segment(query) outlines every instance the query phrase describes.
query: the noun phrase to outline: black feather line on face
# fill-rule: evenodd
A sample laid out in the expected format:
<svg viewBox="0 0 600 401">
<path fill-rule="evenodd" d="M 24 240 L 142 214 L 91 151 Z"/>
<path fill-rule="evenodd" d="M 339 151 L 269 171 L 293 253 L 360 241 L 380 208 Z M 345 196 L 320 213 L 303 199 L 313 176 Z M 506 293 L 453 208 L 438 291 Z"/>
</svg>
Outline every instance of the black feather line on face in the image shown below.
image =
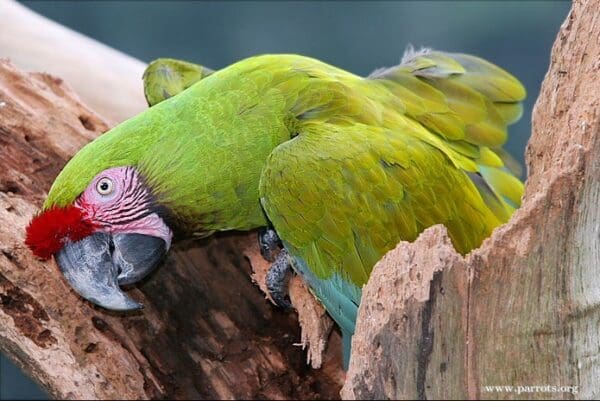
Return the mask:
<svg viewBox="0 0 600 401">
<path fill-rule="evenodd" d="M 195 212 L 190 210 L 186 210 L 185 206 L 179 205 L 175 206 L 170 193 L 168 193 L 162 184 L 161 180 L 164 175 L 164 170 L 158 171 L 155 166 L 153 158 L 148 158 L 141 162 L 136 168 L 140 182 L 143 182 L 151 197 L 152 203 L 151 210 L 158 215 L 173 232 L 175 236 L 181 239 L 191 237 L 206 237 L 212 234 L 214 230 L 203 229 L 215 222 L 217 217 L 212 213 L 206 213 L 199 215 Z M 181 143 L 173 154 L 168 169 L 176 170 L 179 166 L 180 162 L 176 155 L 180 152 L 185 151 L 185 144 Z"/>
<path fill-rule="evenodd" d="M 148 209 L 148 214 L 156 213 L 173 232 L 176 235 L 186 231 L 182 228 L 182 219 L 178 218 L 176 214 L 167 206 L 161 201 L 155 186 L 148 180 L 146 176 L 139 171 L 139 168 L 131 167 L 137 172 L 140 186 L 147 190 L 148 200 L 149 204 Z"/>
</svg>

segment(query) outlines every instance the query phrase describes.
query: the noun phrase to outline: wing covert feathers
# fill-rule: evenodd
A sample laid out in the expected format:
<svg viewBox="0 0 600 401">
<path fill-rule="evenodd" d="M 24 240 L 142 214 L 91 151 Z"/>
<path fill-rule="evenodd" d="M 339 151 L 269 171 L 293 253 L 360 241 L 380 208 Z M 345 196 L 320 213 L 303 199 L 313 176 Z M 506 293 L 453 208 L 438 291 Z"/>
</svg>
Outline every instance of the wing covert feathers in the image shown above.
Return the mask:
<svg viewBox="0 0 600 401">
<path fill-rule="evenodd" d="M 456 249 L 464 254 L 476 247 L 499 225 L 506 222 L 520 202 L 524 184 L 514 175 L 517 168 L 513 160 L 502 148 L 507 138 L 507 127 L 521 116 L 525 90 L 519 81 L 501 68 L 474 56 L 425 50 L 409 51 L 398 66 L 379 70 L 364 79 L 311 59 L 293 59 L 292 70 L 296 77 L 293 85 L 282 80 L 278 86 L 297 88 L 290 103 L 294 138 L 276 147 L 269 157 L 261 177 L 260 191 L 263 208 L 290 252 L 299 262 L 299 272 L 310 278 L 309 285 L 345 329 L 353 318 L 348 302 L 359 304 L 361 287 L 365 284 L 375 263 L 401 240 L 413 241 L 427 226 L 445 224 Z"/>
</svg>

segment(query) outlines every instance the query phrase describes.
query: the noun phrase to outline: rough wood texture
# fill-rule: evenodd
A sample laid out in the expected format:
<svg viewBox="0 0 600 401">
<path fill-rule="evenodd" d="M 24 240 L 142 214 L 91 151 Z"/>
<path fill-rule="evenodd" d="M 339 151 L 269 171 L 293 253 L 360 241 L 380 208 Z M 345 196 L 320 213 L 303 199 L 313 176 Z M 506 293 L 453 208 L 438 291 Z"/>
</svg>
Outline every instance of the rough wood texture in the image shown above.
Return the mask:
<svg viewBox="0 0 600 401">
<path fill-rule="evenodd" d="M 0 66 L 0 349 L 21 366 L 55 397 L 84 399 L 195 398 L 338 398 L 341 384 L 340 357 L 326 357 L 323 370 L 313 370 L 305 364 L 305 352 L 293 344 L 301 341 L 296 314 L 282 312 L 271 306 L 250 279 L 250 266 L 240 250 L 257 246 L 256 233 L 221 236 L 199 243 L 175 246 L 164 266 L 130 293 L 146 306 L 142 312 L 123 315 L 96 308 L 76 295 L 61 277 L 55 263 L 35 260 L 23 244 L 24 228 L 43 200 L 46 191 L 64 163 L 84 144 L 108 128 L 108 124 L 84 105 L 61 80 L 46 74 L 25 74 L 4 60 Z"/>
<path fill-rule="evenodd" d="M 322 305 L 310 293 L 307 286 L 299 276 L 294 275 L 290 279 L 288 287 L 291 305 L 297 310 L 301 332 L 301 340 L 299 344 L 303 349 L 307 349 L 307 362 L 315 369 L 322 368 L 323 358 L 330 359 L 338 358 L 341 350 L 341 337 L 337 331 L 333 331 L 334 322 L 329 316 Z M 252 279 L 266 295 L 269 301 L 273 302 L 268 292 L 265 278 L 270 265 L 261 255 L 255 244 L 251 244 L 242 252 L 249 260 L 253 270 Z M 344 381 L 340 372 L 330 372 L 333 376 L 338 377 L 340 381 Z"/>
<path fill-rule="evenodd" d="M 600 338 L 597 331 L 600 323 L 600 96 L 600 0 L 575 1 L 553 47 L 550 67 L 534 110 L 532 136 L 527 150 L 528 180 L 523 204 L 508 224 L 501 227 L 479 248 L 464 258 L 454 252 L 443 227 L 434 227 L 423 233 L 414 244 L 402 243 L 378 263 L 364 291 L 350 367 L 342 393 L 342 398 L 469 398 L 473 399 L 552 398 L 575 398 L 592 399 L 600 397 Z M 485 388 L 487 386 L 514 386 L 514 390 Z M 541 388 L 545 386 L 576 386 L 574 392 L 567 388 Z M 541 386 L 521 389 L 517 386 Z"/>
</svg>

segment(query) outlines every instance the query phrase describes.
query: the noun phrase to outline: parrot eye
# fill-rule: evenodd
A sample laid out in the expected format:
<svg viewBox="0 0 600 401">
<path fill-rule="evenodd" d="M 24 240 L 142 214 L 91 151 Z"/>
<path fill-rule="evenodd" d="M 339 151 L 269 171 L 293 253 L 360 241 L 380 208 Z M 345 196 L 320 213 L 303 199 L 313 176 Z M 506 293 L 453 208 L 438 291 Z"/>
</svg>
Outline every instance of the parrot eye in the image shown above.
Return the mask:
<svg viewBox="0 0 600 401">
<path fill-rule="evenodd" d="M 99 194 L 104 196 L 109 195 L 113 192 L 114 187 L 113 182 L 111 179 L 105 177 L 99 180 L 96 186 L 97 191 Z"/>
</svg>

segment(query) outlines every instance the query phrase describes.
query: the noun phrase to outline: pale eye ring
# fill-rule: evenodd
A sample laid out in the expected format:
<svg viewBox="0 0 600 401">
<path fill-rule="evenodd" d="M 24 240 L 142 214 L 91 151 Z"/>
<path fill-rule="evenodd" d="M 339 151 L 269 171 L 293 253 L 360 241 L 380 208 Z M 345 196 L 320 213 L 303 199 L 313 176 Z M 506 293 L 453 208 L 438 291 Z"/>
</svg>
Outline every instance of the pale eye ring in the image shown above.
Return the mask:
<svg viewBox="0 0 600 401">
<path fill-rule="evenodd" d="M 97 182 L 96 189 L 99 194 L 105 196 L 110 195 L 114 190 L 114 186 L 113 181 L 109 178 L 105 177 L 103 178 L 102 178 Z"/>
</svg>

